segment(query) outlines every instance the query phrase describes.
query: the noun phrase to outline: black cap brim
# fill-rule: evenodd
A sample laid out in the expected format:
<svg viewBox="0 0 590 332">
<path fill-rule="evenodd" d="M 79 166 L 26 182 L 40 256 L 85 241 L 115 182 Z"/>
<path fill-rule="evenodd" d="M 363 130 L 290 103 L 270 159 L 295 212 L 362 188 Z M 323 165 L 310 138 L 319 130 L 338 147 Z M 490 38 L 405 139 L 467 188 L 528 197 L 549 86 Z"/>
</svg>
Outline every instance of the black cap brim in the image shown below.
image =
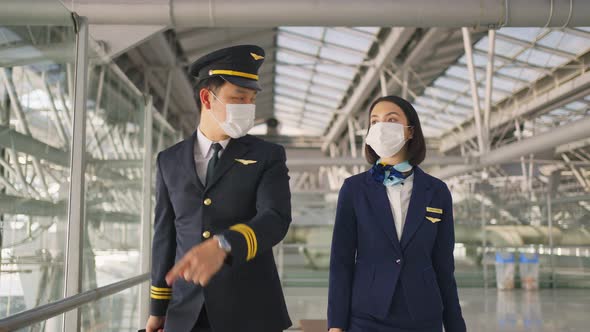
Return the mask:
<svg viewBox="0 0 590 332">
<path fill-rule="evenodd" d="M 258 81 L 253 80 L 251 79 L 234 76 L 224 75 L 220 75 L 220 78 L 221 77 L 228 82 L 244 88 L 252 89 L 257 91 L 261 91 L 262 90 L 258 82 Z"/>
</svg>

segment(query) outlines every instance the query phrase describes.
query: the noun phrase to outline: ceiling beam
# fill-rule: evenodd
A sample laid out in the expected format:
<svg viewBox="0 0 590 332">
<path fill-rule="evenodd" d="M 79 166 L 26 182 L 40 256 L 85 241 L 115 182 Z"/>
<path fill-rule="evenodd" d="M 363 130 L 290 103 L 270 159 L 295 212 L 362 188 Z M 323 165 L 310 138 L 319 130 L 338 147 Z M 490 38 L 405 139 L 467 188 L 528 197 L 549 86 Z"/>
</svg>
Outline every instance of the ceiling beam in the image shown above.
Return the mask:
<svg viewBox="0 0 590 332">
<path fill-rule="evenodd" d="M 540 115 L 568 104 L 579 99 L 582 99 L 590 93 L 590 72 L 588 71 L 581 73 L 579 69 L 563 68 L 553 76 L 549 76 L 536 82 L 532 90 L 545 91 L 541 93 L 530 94 L 528 89 L 523 89 L 512 97 L 502 102 L 493 109 L 490 115 L 490 131 L 498 128 L 510 122 L 519 117 L 528 117 L 533 114 Z M 465 141 L 475 137 L 477 131 L 472 118 L 461 125 L 462 129 L 456 131 L 445 133 L 441 139 L 440 150 L 444 153 L 456 147 Z"/>
<path fill-rule="evenodd" d="M 356 112 L 358 112 L 366 98 L 379 82 L 380 75 L 383 69 L 396 58 L 411 37 L 415 30 L 412 28 L 393 28 L 380 45 L 379 50 L 374 60 L 374 65 L 368 68 L 356 86 L 351 97 L 343 108 L 340 115 L 336 118 L 335 122 L 326 135 L 325 140 L 321 149 L 325 152 L 333 142 L 337 140 L 348 126 L 348 119 Z"/>
</svg>

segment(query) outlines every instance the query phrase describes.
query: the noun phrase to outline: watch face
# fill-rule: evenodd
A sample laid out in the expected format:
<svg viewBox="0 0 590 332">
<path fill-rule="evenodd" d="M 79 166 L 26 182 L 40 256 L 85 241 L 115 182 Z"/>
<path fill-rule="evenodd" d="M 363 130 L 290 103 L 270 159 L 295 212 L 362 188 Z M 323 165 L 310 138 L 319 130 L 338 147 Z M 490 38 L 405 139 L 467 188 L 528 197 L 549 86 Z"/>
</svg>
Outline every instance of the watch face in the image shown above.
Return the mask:
<svg viewBox="0 0 590 332">
<path fill-rule="evenodd" d="M 231 250 L 231 246 L 225 237 L 222 236 L 218 236 L 218 240 L 220 248 L 227 252 L 228 254 Z"/>
</svg>

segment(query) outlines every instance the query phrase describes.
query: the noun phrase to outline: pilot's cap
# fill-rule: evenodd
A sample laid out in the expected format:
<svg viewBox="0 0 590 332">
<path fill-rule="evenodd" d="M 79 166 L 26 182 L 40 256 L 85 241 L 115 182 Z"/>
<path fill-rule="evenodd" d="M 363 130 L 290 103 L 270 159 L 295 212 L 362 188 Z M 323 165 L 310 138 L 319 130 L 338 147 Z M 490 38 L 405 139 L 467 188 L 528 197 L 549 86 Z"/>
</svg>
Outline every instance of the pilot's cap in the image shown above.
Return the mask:
<svg viewBox="0 0 590 332">
<path fill-rule="evenodd" d="M 218 50 L 203 56 L 194 62 L 190 67 L 189 74 L 196 77 L 198 82 L 212 77 L 219 76 L 231 83 L 243 87 L 260 91 L 258 71 L 264 60 L 265 52 L 261 47 L 253 45 L 239 45 Z"/>
</svg>

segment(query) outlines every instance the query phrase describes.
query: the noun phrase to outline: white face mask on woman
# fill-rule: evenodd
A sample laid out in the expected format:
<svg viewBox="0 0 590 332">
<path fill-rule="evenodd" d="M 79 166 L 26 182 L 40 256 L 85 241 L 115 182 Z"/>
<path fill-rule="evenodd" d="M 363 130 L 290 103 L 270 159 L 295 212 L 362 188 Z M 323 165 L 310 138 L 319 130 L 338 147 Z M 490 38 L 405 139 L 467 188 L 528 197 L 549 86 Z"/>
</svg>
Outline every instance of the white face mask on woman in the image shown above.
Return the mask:
<svg viewBox="0 0 590 332">
<path fill-rule="evenodd" d="M 390 122 L 378 122 L 370 126 L 368 134 L 366 138 L 366 142 L 380 157 L 385 158 L 393 156 L 400 151 L 406 142 L 404 134 L 404 127 L 402 124 Z"/>
<path fill-rule="evenodd" d="M 254 125 L 255 115 L 255 104 L 225 104 L 211 91 L 209 92 L 221 103 L 225 105 L 226 109 L 226 119 L 223 123 L 218 120 L 213 113 L 213 110 L 210 111 L 214 119 L 225 133 L 232 138 L 236 139 L 245 136 Z"/>
</svg>

